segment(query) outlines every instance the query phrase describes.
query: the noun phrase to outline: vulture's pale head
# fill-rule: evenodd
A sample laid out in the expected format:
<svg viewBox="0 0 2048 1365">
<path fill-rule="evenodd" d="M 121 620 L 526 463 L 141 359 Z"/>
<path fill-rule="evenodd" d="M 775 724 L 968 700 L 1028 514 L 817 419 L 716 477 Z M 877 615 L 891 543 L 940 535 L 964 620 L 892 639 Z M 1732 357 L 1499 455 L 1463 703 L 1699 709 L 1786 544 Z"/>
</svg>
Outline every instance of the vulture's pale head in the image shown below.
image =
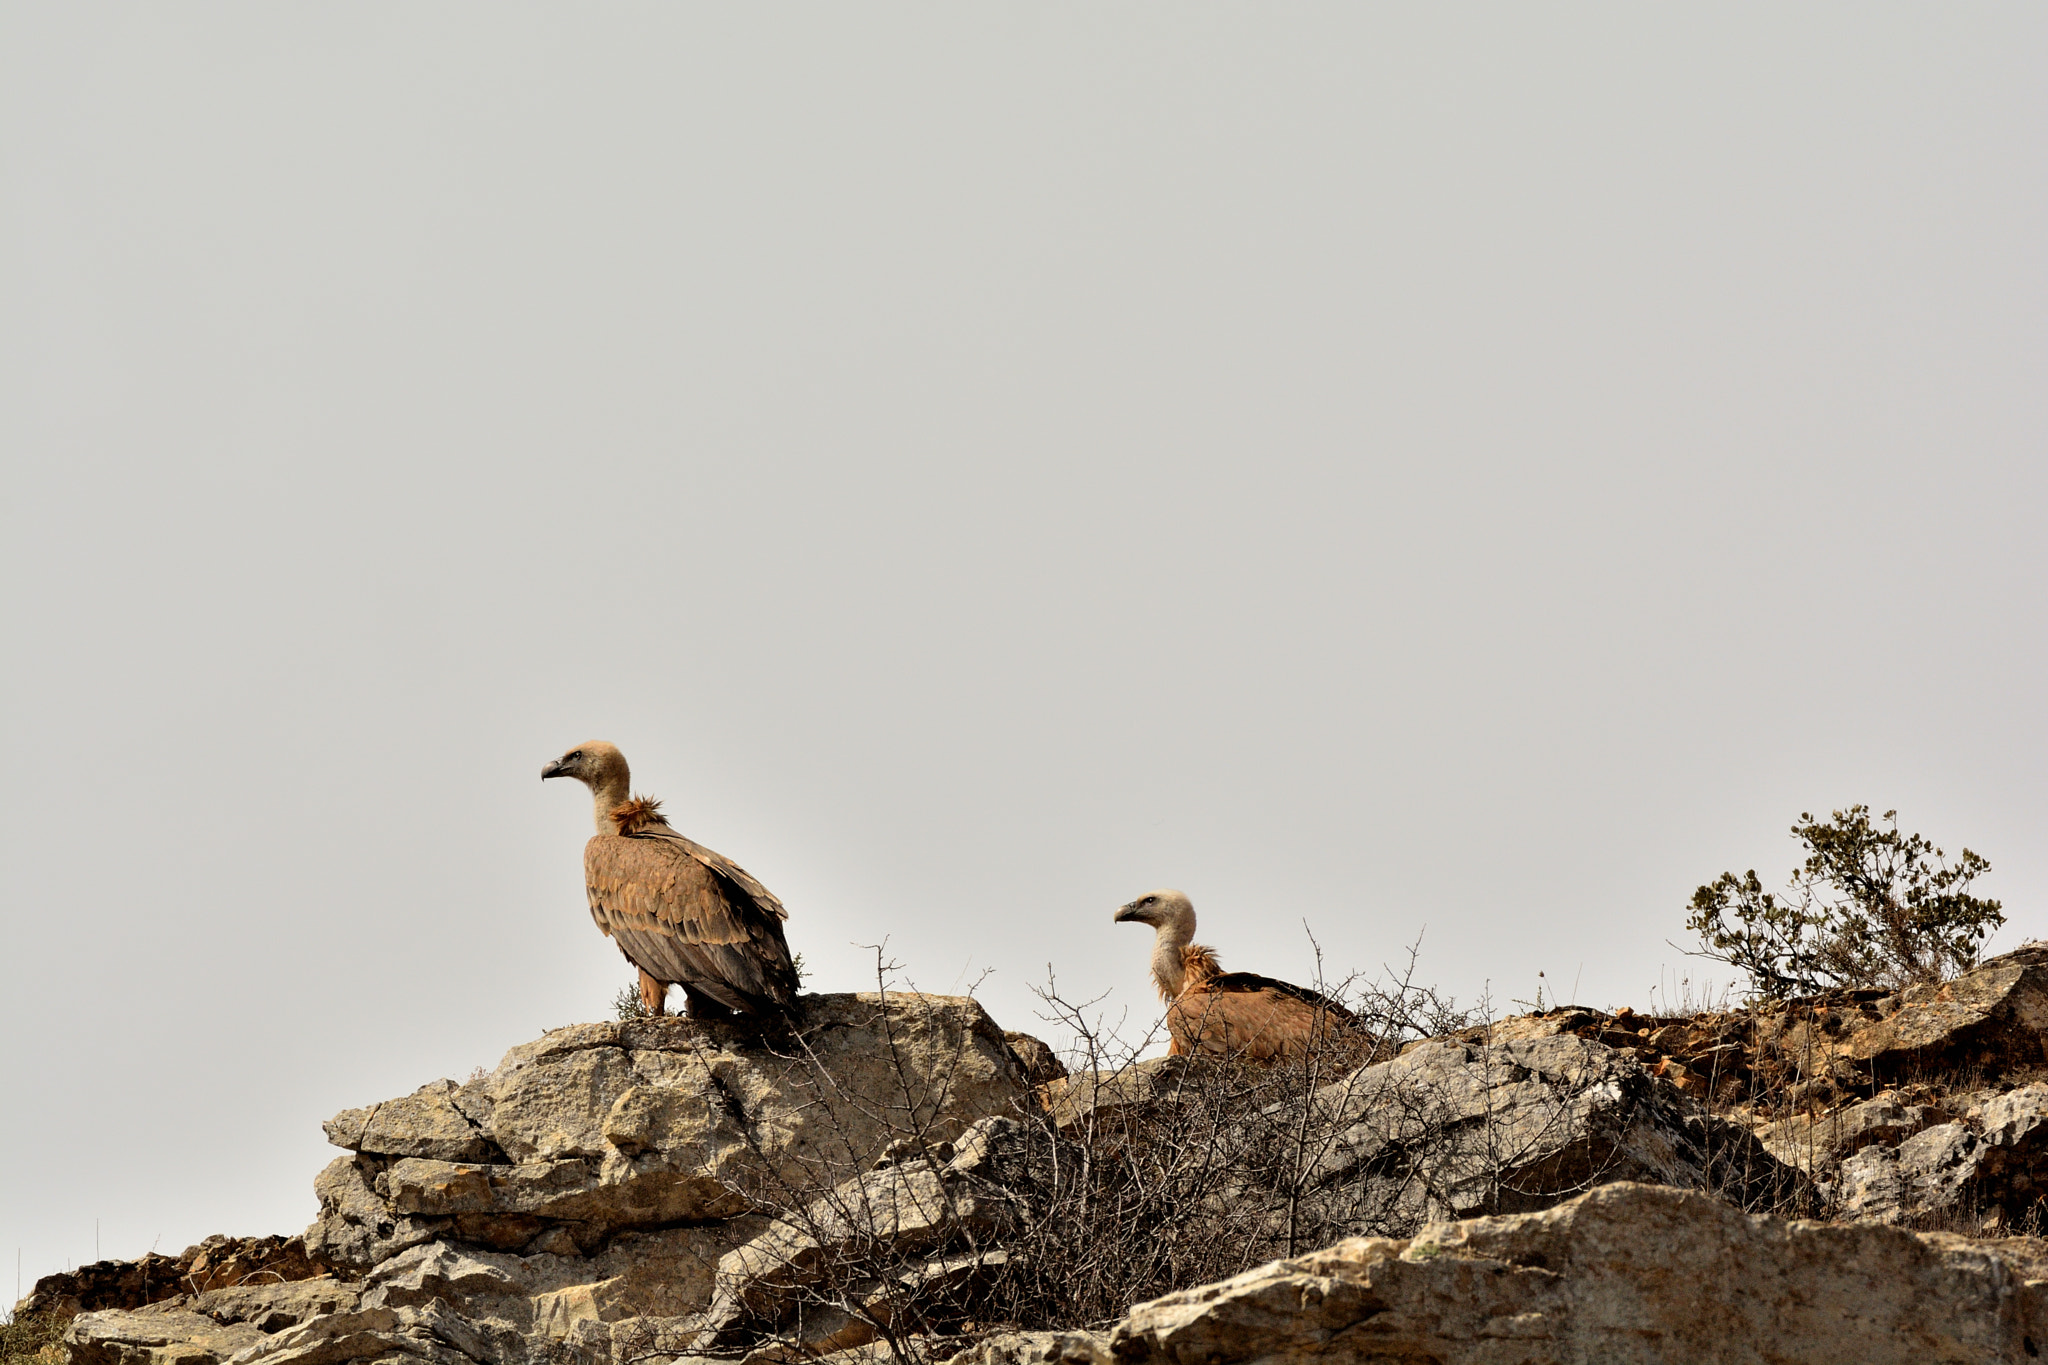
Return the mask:
<svg viewBox="0 0 2048 1365">
<path fill-rule="evenodd" d="M 613 811 L 628 800 L 630 773 L 626 760 L 616 746 L 604 741 L 589 741 L 572 749 L 543 767 L 542 778 L 569 777 L 585 783 L 593 794 L 594 827 L 599 835 L 619 833 L 611 818 Z"/>
<path fill-rule="evenodd" d="M 1177 931 L 1181 936 L 1192 936 L 1196 918 L 1190 900 L 1182 891 L 1163 889 L 1144 895 L 1121 907 L 1114 916 L 1115 922 L 1138 922 L 1162 929 Z"/>
<path fill-rule="evenodd" d="M 613 744 L 603 741 L 589 741 L 572 749 L 543 767 L 542 780 L 559 777 L 570 777 L 584 783 L 595 791 L 605 789 L 623 790 L 630 785 L 630 771 L 621 751 Z"/>
</svg>

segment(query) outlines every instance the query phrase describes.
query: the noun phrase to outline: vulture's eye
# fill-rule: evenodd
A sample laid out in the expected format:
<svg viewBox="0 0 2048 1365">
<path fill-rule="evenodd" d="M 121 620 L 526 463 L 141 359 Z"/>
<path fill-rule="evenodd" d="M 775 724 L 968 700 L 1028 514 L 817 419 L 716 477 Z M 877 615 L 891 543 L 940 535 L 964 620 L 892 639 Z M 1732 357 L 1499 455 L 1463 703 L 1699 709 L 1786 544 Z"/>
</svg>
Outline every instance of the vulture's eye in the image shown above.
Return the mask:
<svg viewBox="0 0 2048 1365">
<path fill-rule="evenodd" d="M 583 756 L 580 751 L 572 751 L 567 757 L 567 761 L 579 761 Z"/>
</svg>

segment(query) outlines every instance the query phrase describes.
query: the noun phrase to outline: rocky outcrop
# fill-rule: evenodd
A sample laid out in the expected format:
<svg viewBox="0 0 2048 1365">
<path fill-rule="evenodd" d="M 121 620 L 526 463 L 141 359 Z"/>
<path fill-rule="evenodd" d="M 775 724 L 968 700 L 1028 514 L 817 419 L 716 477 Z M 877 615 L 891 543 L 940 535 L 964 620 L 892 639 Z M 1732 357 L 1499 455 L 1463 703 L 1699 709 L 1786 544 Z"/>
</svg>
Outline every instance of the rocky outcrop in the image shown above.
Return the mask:
<svg viewBox="0 0 2048 1365">
<path fill-rule="evenodd" d="M 762 1365 L 881 1365 L 905 1332 L 922 1334 L 912 1352 L 981 1365 L 1225 1365 L 1234 1360 L 1997 1360 L 2045 1350 L 2043 1244 L 1763 1217 L 1796 1206 L 1995 1230 L 2038 1225 L 2048 1179 L 2048 1082 L 1958 1065 L 1971 1046 L 2002 1059 L 2039 1058 L 2037 993 L 2048 999 L 2048 946 L 1917 996 L 1845 993 L 1750 1014 L 1671 1020 L 1563 1009 L 1414 1043 L 1364 1068 L 1256 1068 L 1217 1058 L 1157 1058 L 1110 1073 L 1066 1074 L 1041 1042 L 1001 1031 L 971 999 L 883 994 L 809 997 L 800 1030 L 766 1038 L 715 1022 L 662 1018 L 573 1026 L 512 1050 L 493 1073 L 336 1114 L 326 1132 L 346 1152 L 318 1176 L 321 1215 L 302 1242 L 210 1240 L 185 1254 L 45 1280 L 24 1309 L 75 1316 L 65 1341 L 73 1365 L 625 1365 L 713 1353 Z M 990 1320 L 1056 1324 L 1080 1273 L 1100 1310 L 1281 1252 L 1335 1244 L 1142 1304 L 1112 1329 L 974 1337 Z"/>
<path fill-rule="evenodd" d="M 325 1276 L 305 1281 L 251 1283 L 184 1296 L 135 1309 L 85 1312 L 74 1318 L 65 1335 L 73 1365 L 209 1365 L 308 1322 L 356 1308 L 358 1290 Z"/>
<path fill-rule="evenodd" d="M 2048 1063 L 2048 944 L 2035 943 L 1991 959 L 1954 980 L 1912 987 L 1878 1003 L 1879 1019 L 1849 1031 L 1838 1046 L 1839 1055 L 1871 1075 L 1885 1080 L 1915 1071 L 1963 1065 L 1996 1072 Z"/>
<path fill-rule="evenodd" d="M 1398 1058 L 1365 1068 L 1317 1093 L 1316 1105 L 1329 1137 L 1310 1169 L 1314 1194 L 1334 1224 L 1404 1233 L 1431 1219 L 1541 1209 L 1593 1186 L 1618 1181 L 1644 1181 L 1702 1191 L 1744 1206 L 1780 1207 L 1801 1185 L 1799 1174 L 1770 1154 L 1744 1126 L 1710 1115 L 1689 1097 L 1655 1079 L 1631 1057 L 1605 1046 L 1562 1033 L 1497 1042 L 1440 1040 L 1407 1049 Z"/>
<path fill-rule="evenodd" d="M 958 997 L 867 994 L 809 997 L 799 1030 L 766 1038 L 724 1024 L 668 1018 L 573 1026 L 512 1050 L 494 1072 L 465 1084 L 439 1080 L 403 1098 L 341 1112 L 325 1125 L 330 1140 L 348 1150 L 317 1178 L 321 1218 L 292 1249 L 306 1274 L 327 1267 L 340 1277 L 204 1291 L 193 1269 L 230 1281 L 242 1264 L 230 1256 L 127 1269 L 169 1295 L 151 1305 L 140 1291 L 73 1320 L 65 1341 L 75 1365 L 326 1365 L 372 1359 L 511 1365 L 609 1362 L 615 1345 L 628 1354 L 670 1337 L 695 1340 L 718 1288 L 721 1259 L 776 1230 L 759 1209 L 779 1210 L 881 1167 L 901 1183 L 968 1153 L 948 1192 L 988 1165 L 985 1119 L 1035 1107 L 1023 1062 L 977 1002 Z M 46 1285 L 51 1306 L 102 1307 L 77 1286 Z"/>
<path fill-rule="evenodd" d="M 1829 1188 L 1844 1216 L 1892 1221 L 1915 1220 L 1950 1211 L 1966 1222 L 1991 1228 L 2015 1224 L 2037 1213 L 2048 1190 L 2048 1083 L 2035 1082 L 2005 1093 L 1995 1093 L 1967 1104 L 1954 1121 L 1922 1126 L 1893 1144 L 1867 1143 L 1842 1160 Z"/>
<path fill-rule="evenodd" d="M 251 1325 L 235 1323 L 227 1324 L 185 1308 L 159 1304 L 139 1310 L 113 1310 L 82 1314 L 74 1320 L 64 1336 L 72 1365 L 212 1365 L 266 1339 L 266 1334 Z"/>
<path fill-rule="evenodd" d="M 1891 1147 L 1947 1118 L 1945 1106 L 1910 1102 L 1897 1091 L 1886 1091 L 1868 1100 L 1852 1103 L 1835 1110 L 1818 1113 L 1803 1112 L 1758 1126 L 1755 1133 L 1775 1157 L 1808 1173 L 1826 1176 L 1844 1158 L 1876 1144 Z"/>
<path fill-rule="evenodd" d="M 1954 980 L 1911 987 L 1903 991 L 1834 990 L 1806 998 L 1760 1003 L 1753 1009 L 1657 1017 L 1622 1009 L 1612 1014 L 1570 1006 L 1467 1030 L 1453 1038 L 1467 1043 L 1485 1034 L 1497 1041 L 1569 1033 L 1632 1055 L 1654 1075 L 1722 1110 L 1760 1104 L 1837 1107 L 1913 1082 L 1966 1089 L 2003 1073 L 2022 1073 L 2048 1062 L 2048 943 L 2031 943 L 1986 961 Z"/>
<path fill-rule="evenodd" d="M 1545 1365 L 1598 1361 L 1693 1365 L 1700 1361 L 1884 1365 L 2027 1360 L 2048 1348 L 2048 1283 L 2041 1280 L 2040 1246 L 2016 1247 L 1865 1224 L 1833 1225 L 1746 1215 L 1699 1193 L 1626 1183 L 1607 1185 L 1547 1211 L 1432 1225 L 1410 1240 L 1360 1238 L 1137 1306 L 1109 1334 L 1109 1350 L 1119 1365 L 1308 1360 Z M 955 1362 L 1090 1361 L 1086 1339 L 1057 1348 L 1033 1340 L 1012 1353 L 996 1341 Z"/>
<path fill-rule="evenodd" d="M 1412 1043 L 1393 1059 L 1364 1067 L 1315 1092 L 1307 1124 L 1296 1121 L 1298 1098 L 1266 1103 L 1267 1126 L 1277 1135 L 1291 1135 L 1313 1154 L 1306 1164 L 1306 1202 L 1319 1226 L 1400 1235 L 1432 1219 L 1543 1208 L 1604 1182 L 1634 1180 L 1708 1191 L 1745 1206 L 1780 1207 L 1806 1184 L 1802 1173 L 1767 1149 L 1745 1124 L 1712 1114 L 1701 1102 L 1639 1062 L 1633 1052 L 1590 1040 L 1540 1017 L 1463 1035 Z M 1078 1073 L 1043 1088 L 1048 1113 L 1062 1131 L 1083 1140 L 1131 1143 L 1157 1127 L 1160 1106 L 1243 1102 L 1260 1091 L 1236 1089 L 1227 1069 L 1206 1058 L 1157 1058 L 1110 1073 Z"/>
<path fill-rule="evenodd" d="M 886 1163 L 777 1220 L 719 1261 L 716 1296 L 703 1321 L 699 1349 L 729 1348 L 772 1333 L 787 1337 L 806 1308 L 811 1310 L 792 1344 L 808 1355 L 869 1343 L 878 1336 L 868 1318 L 927 1321 L 941 1303 L 967 1303 L 975 1285 L 1008 1264 L 1003 1241 L 1032 1217 L 1033 1196 L 1041 1187 L 1032 1140 L 1038 1130 L 1005 1116 L 981 1120 L 956 1142 L 921 1151 L 884 1154 Z M 837 1300 L 857 1299 L 860 1313 Z M 816 1292 L 829 1279 L 830 1292 Z"/>
<path fill-rule="evenodd" d="M 786 1189 L 828 1186 L 866 1168 L 896 1134 L 917 1130 L 935 1141 L 955 1136 L 976 1119 L 1030 1102 L 1026 1076 L 1001 1032 L 973 1000 L 953 997 L 864 994 L 808 997 L 802 1033 L 784 1040 L 764 1039 L 728 1025 L 668 1017 L 568 1027 L 510 1052 L 494 1072 L 461 1086 L 443 1080 L 399 1100 L 344 1112 L 327 1123 L 330 1140 L 351 1150 L 317 1178 L 321 1217 L 305 1236 L 312 1257 L 346 1275 L 360 1275 L 411 1247 L 444 1240 L 493 1250 L 571 1256 L 594 1252 L 620 1231 L 732 1220 Z"/>
<path fill-rule="evenodd" d="M 323 1273 L 307 1256 L 302 1238 L 275 1236 L 248 1238 L 212 1236 L 173 1257 L 152 1254 L 133 1262 L 102 1261 L 38 1280 L 29 1296 L 16 1305 L 18 1315 L 68 1318 L 85 1311 L 136 1309 L 175 1297 L 234 1286 L 254 1277 L 269 1282 L 304 1280 Z"/>
</svg>

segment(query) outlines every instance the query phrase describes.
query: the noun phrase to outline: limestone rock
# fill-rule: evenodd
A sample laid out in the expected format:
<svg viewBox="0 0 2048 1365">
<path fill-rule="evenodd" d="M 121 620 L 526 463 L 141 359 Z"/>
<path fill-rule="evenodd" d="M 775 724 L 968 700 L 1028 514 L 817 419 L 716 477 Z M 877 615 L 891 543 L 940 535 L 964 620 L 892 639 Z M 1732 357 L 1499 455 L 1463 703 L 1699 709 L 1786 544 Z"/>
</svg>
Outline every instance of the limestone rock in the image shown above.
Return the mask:
<svg viewBox="0 0 2048 1365">
<path fill-rule="evenodd" d="M 15 1311 L 27 1315 L 46 1315 L 67 1319 L 82 1311 L 134 1309 L 188 1294 L 236 1285 L 253 1276 L 270 1283 L 308 1279 L 324 1272 L 309 1259 L 302 1238 L 275 1236 L 246 1238 L 215 1235 L 173 1257 L 151 1253 L 133 1262 L 101 1261 L 40 1279 Z"/>
<path fill-rule="evenodd" d="M 1901 993 L 1880 1021 L 1854 1030 L 1841 1042 L 1841 1054 L 1867 1071 L 1887 1078 L 1912 1067 L 1922 1069 L 1960 1063 L 1996 1067 L 2036 1066 L 2048 1060 L 2048 944 L 2032 944 L 1986 961 L 1953 981 L 1912 987 Z"/>
<path fill-rule="evenodd" d="M 364 1306 L 371 1308 L 419 1307 L 438 1299 L 471 1309 L 480 1299 L 525 1298 L 536 1289 L 517 1258 L 466 1253 L 439 1242 L 414 1247 L 380 1264 L 365 1280 Z"/>
<path fill-rule="evenodd" d="M 342 1362 L 393 1357 L 410 1360 L 423 1359 L 434 1365 L 468 1365 L 473 1361 L 505 1358 L 475 1327 L 437 1303 L 421 1309 L 372 1308 L 328 1315 L 256 1342 L 230 1358 L 230 1365 L 336 1365 Z"/>
<path fill-rule="evenodd" d="M 353 1310 L 357 1305 L 360 1293 L 355 1287 L 324 1276 L 316 1279 L 279 1283 L 247 1283 L 195 1295 L 184 1301 L 192 1310 L 224 1325 L 244 1323 L 264 1333 L 275 1333 L 332 1313 Z"/>
<path fill-rule="evenodd" d="M 326 1126 L 331 1141 L 352 1148 L 316 1181 L 322 1216 L 305 1237 L 308 1251 L 323 1264 L 356 1275 L 412 1247 L 449 1239 L 500 1251 L 588 1252 L 621 1230 L 729 1219 L 748 1212 L 762 1191 L 835 1182 L 863 1170 L 897 1131 L 918 1130 L 939 1140 L 956 1136 L 975 1120 L 1028 1104 L 1027 1076 L 1004 1036 L 974 1000 L 958 997 L 866 993 L 806 997 L 801 1031 L 794 1038 L 765 1038 L 734 1025 L 670 1017 L 571 1026 L 512 1050 L 490 1076 L 462 1087 L 443 1081 L 397 1101 L 340 1114 Z"/>
<path fill-rule="evenodd" d="M 1448 1035 L 1449 1041 L 1501 1043 L 1568 1032 L 1633 1055 L 1649 1071 L 1682 1091 L 1726 1109 L 1746 1106 L 1766 1095 L 1774 1104 L 1829 1104 L 1853 1095 L 1868 1098 L 1873 1087 L 1932 1080 L 1939 1089 L 1945 1073 L 2011 1072 L 2048 1062 L 2048 943 L 2033 943 L 1986 961 L 1953 981 L 1914 987 L 1897 994 L 1871 989 L 1831 989 L 1810 997 L 1758 1004 L 1758 1008 L 1654 1017 L 1623 1008 L 1610 1015 L 1573 1005 L 1477 1026 Z M 1408 1042 L 1410 1049 L 1444 1040 Z"/>
<path fill-rule="evenodd" d="M 1867 1100 L 1822 1115 L 1802 1114 L 1760 1126 L 1754 1131 L 1769 1151 L 1781 1161 L 1810 1173 L 1827 1171 L 1844 1158 L 1876 1143 L 1892 1147 L 1947 1117 L 1934 1105 L 1905 1103 L 1896 1092 L 1887 1091 Z"/>
<path fill-rule="evenodd" d="M 1596 1184 L 1631 1179 L 1703 1190 L 1742 1202 L 1774 1204 L 1793 1194 L 1801 1178 L 1763 1148 L 1745 1127 L 1709 1115 L 1693 1100 L 1647 1074 L 1631 1057 L 1566 1032 L 1487 1043 L 1441 1040 L 1407 1049 L 1395 1059 L 1365 1068 L 1317 1093 L 1320 1120 L 1334 1135 L 1312 1169 L 1317 1198 L 1337 1225 L 1402 1234 L 1430 1219 L 1540 1209 Z"/>
<path fill-rule="evenodd" d="M 1137 1306 L 1110 1334 L 1118 1365 L 1307 1361 L 1431 1361 L 1446 1365 L 1562 1365 L 1589 1361 L 1692 1365 L 1696 1362 L 1908 1365 L 2029 1360 L 2048 1347 L 2048 1288 L 1995 1246 L 1873 1225 L 1832 1225 L 1746 1215 L 1698 1193 L 1621 1182 L 1603 1186 L 1549 1210 L 1430 1226 L 1412 1240 L 1361 1238 Z"/>
<path fill-rule="evenodd" d="M 717 1263 L 724 1254 L 765 1230 L 767 1219 L 751 1216 L 716 1224 L 616 1234 L 593 1255 L 519 1255 L 435 1242 L 412 1247 L 377 1266 L 363 1281 L 362 1306 L 413 1310 L 439 1301 L 489 1334 L 560 1343 L 576 1335 L 579 1324 L 611 1324 L 639 1317 L 674 1318 L 701 1313 L 712 1300 Z"/>
<path fill-rule="evenodd" d="M 158 1303 L 134 1310 L 108 1310 L 84 1312 L 74 1318 L 64 1334 L 70 1365 L 214 1365 L 267 1338 L 259 1328 L 245 1323 L 224 1324 L 204 1314 L 170 1303 Z"/>
<path fill-rule="evenodd" d="M 331 1143 L 354 1151 L 452 1161 L 504 1161 L 504 1153 L 455 1102 L 462 1089 L 447 1079 L 425 1085 L 411 1095 L 368 1107 L 343 1111 L 322 1125 Z M 491 1102 L 480 1086 L 472 1086 L 465 1108 L 488 1116 Z"/>
<path fill-rule="evenodd" d="M 2036 1082 L 1972 1105 L 1959 1120 L 1928 1127 L 1891 1147 L 1869 1145 L 1843 1161 L 1832 1191 L 1845 1216 L 1892 1221 L 1959 1207 L 1973 1219 L 1988 1216 L 1996 1222 L 2018 1219 L 2048 1192 L 2048 1083 Z"/>
<path fill-rule="evenodd" d="M 315 1177 L 314 1187 L 321 1215 L 304 1233 L 305 1250 L 319 1264 L 348 1273 L 359 1273 L 412 1246 L 434 1240 L 451 1230 L 452 1219 L 420 1219 L 398 1215 L 371 1183 L 380 1176 L 389 1159 L 354 1155 L 336 1158 Z"/>
<path fill-rule="evenodd" d="M 65 1337 L 71 1365 L 200 1365 L 227 1358 L 266 1339 L 266 1335 L 356 1307 L 358 1291 L 326 1276 L 314 1280 L 251 1282 L 196 1294 L 180 1295 L 133 1310 L 104 1310 L 82 1313 L 73 1319 Z"/>
<path fill-rule="evenodd" d="M 887 1320 L 930 1302 L 960 1303 L 1008 1261 L 999 1244 L 1004 1233 L 1028 1217 L 1038 1177 L 1033 1165 L 1029 1130 L 1012 1118 L 1000 1117 L 980 1121 L 946 1150 L 896 1160 L 846 1182 L 799 1211 L 787 1213 L 719 1261 L 715 1297 L 705 1316 L 703 1348 L 728 1347 L 745 1338 L 744 1326 L 759 1331 L 786 1327 L 794 1318 L 809 1317 L 789 1343 L 812 1356 L 872 1341 L 873 1329 L 859 1316 L 821 1301 L 845 1299 L 851 1287 L 869 1311 Z M 820 1296 L 800 1292 L 830 1278 L 832 1293 Z"/>
<path fill-rule="evenodd" d="M 1033 1331 L 996 1334 L 952 1355 L 945 1365 L 1113 1365 L 1115 1358 L 1110 1352 L 1108 1334 L 1088 1331 Z"/>
</svg>

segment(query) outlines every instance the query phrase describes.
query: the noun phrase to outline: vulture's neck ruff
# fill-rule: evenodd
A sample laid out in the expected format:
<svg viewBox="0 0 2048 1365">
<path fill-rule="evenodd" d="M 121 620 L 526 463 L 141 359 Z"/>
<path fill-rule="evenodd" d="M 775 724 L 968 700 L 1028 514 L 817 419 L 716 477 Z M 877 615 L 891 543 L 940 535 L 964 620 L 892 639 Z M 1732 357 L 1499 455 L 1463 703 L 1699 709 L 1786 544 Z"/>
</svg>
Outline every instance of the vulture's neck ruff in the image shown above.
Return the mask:
<svg viewBox="0 0 2048 1365">
<path fill-rule="evenodd" d="M 660 812 L 660 801 L 642 795 L 615 805 L 600 818 L 600 832 L 628 837 L 651 832 L 673 833 L 672 827 Z"/>
</svg>

